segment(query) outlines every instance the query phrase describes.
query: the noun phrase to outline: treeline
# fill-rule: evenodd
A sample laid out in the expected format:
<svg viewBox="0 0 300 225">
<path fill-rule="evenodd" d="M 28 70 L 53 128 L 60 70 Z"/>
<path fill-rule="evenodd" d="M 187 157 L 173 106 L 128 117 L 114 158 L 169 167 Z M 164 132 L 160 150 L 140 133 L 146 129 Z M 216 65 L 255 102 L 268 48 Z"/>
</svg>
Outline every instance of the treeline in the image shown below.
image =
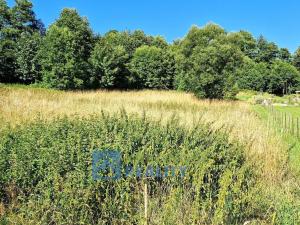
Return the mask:
<svg viewBox="0 0 300 225">
<path fill-rule="evenodd" d="M 80 16 L 75 9 L 64 9 L 58 19 L 46 30 L 42 22 L 36 18 L 32 3 L 27 0 L 16 0 L 14 7 L 8 7 L 5 0 L 0 0 L 0 83 L 10 83 L 37 84 L 41 86 L 60 89 L 93 89 L 97 88 L 116 89 L 175 89 L 193 92 L 200 98 L 233 98 L 240 88 L 279 94 L 291 93 L 300 88 L 300 47 L 293 56 L 286 48 L 279 48 L 275 43 L 267 41 L 263 36 L 256 39 L 249 33 L 244 31 L 229 33 L 219 26 L 214 24 L 208 24 L 201 28 L 193 26 L 185 37 L 170 44 L 163 38 L 159 36 L 150 36 L 139 30 L 133 32 L 112 30 L 102 36 L 93 33 L 86 18 Z"/>
</svg>

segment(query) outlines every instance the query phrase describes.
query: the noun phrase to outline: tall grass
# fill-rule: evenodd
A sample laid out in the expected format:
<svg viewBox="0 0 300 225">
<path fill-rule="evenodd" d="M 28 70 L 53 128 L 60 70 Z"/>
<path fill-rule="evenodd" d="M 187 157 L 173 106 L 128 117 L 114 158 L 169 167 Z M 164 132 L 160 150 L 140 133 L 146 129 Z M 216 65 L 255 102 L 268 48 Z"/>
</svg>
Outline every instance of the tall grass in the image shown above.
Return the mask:
<svg viewBox="0 0 300 225">
<path fill-rule="evenodd" d="M 101 111 L 112 113 L 117 112 L 123 109 L 130 114 L 137 114 L 141 116 L 146 112 L 149 117 L 163 120 L 167 120 L 175 114 L 179 117 L 179 122 L 188 127 L 193 125 L 200 118 L 207 122 L 213 122 L 216 129 L 225 126 L 231 129 L 230 138 L 238 140 L 242 143 L 251 143 L 247 149 L 247 155 L 257 161 L 262 165 L 264 178 L 273 183 L 282 181 L 283 175 L 283 169 L 287 159 L 286 150 L 289 148 L 283 144 L 279 136 L 273 133 L 267 132 L 264 123 L 261 122 L 248 104 L 241 102 L 210 101 L 206 100 L 199 101 L 190 94 L 183 93 L 172 91 L 137 91 L 123 92 L 115 91 L 65 92 L 36 88 L 4 87 L 0 89 L 0 119 L 5 122 L 13 125 L 17 124 L 21 124 L 25 121 L 33 121 L 38 118 L 50 119 L 57 116 L 66 115 L 72 115 L 87 116 L 91 114 L 100 114 Z"/>
</svg>

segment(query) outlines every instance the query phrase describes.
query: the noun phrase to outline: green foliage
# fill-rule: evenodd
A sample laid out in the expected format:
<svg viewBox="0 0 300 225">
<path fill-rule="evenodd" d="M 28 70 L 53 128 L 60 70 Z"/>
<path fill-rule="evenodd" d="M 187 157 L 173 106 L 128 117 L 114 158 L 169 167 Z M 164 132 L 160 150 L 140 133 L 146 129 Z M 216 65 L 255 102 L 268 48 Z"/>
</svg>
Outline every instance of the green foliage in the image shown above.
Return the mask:
<svg viewBox="0 0 300 225">
<path fill-rule="evenodd" d="M 181 43 L 181 47 L 182 51 L 183 54 L 188 57 L 192 54 L 194 48 L 198 46 L 199 47 L 205 47 L 211 43 L 212 42 L 219 39 L 220 37 L 224 37 L 226 33 L 224 29 L 219 26 L 215 24 L 208 24 L 202 28 L 198 28 L 197 26 L 193 26 L 188 33 Z"/>
<path fill-rule="evenodd" d="M 19 80 L 21 80 L 23 84 L 24 83 L 33 83 L 41 80 L 40 72 L 41 70 L 40 66 L 40 62 L 38 54 L 38 52 L 41 42 L 41 37 L 39 33 L 29 34 L 23 33 L 20 39 L 17 44 L 16 60 L 17 66 L 16 72 L 18 75 Z"/>
<path fill-rule="evenodd" d="M 268 79 L 267 86 L 269 92 L 272 93 L 281 95 L 293 93 L 300 85 L 300 74 L 295 67 L 290 64 L 286 62 L 280 61 L 276 61 L 272 64 L 271 68 L 271 72 L 269 76 L 266 78 Z"/>
<path fill-rule="evenodd" d="M 160 89 L 168 89 L 172 88 L 174 72 L 175 72 L 175 60 L 173 55 L 169 52 L 160 48 L 154 46 L 148 47 L 150 46 L 143 46 L 138 48 L 134 54 L 133 58 L 130 64 L 130 70 L 136 77 L 136 81 L 140 87 Z"/>
<path fill-rule="evenodd" d="M 123 46 L 125 49 L 130 58 L 132 57 L 136 49 L 144 45 L 151 46 L 155 46 L 159 47 L 167 45 L 167 44 L 164 39 L 160 37 L 156 37 L 148 36 L 142 31 L 140 30 L 136 30 L 132 32 L 127 31 L 121 32 L 113 30 L 108 32 L 107 32 L 102 39 L 106 44 L 113 46 Z"/>
<path fill-rule="evenodd" d="M 121 89 L 146 88 L 169 89 L 173 88 L 190 92 L 201 98 L 234 98 L 238 88 L 267 91 L 271 93 L 293 92 L 300 85 L 296 78 L 288 78 L 288 76 L 295 77 L 292 67 L 278 71 L 273 68 L 278 60 L 294 66 L 300 71 L 300 56 L 299 49 L 293 58 L 287 48 L 282 48 L 260 36 L 256 41 L 250 32 L 242 31 L 229 33 L 217 24 L 209 23 L 203 27 L 193 26 L 184 38 L 169 45 L 163 37 L 147 35 L 141 30 L 119 32 L 115 30 L 108 31 L 104 36 L 94 35 L 89 26 L 87 18 L 80 16 L 76 10 L 65 8 L 54 24 L 50 26 L 45 37 L 45 29 L 41 21 L 37 19 L 33 10 L 33 4 L 27 0 L 17 0 L 15 6 L 9 8 L 5 0 L 0 0 L 0 82 L 7 83 L 36 83 L 41 86 L 62 89 L 77 89 L 98 88 Z M 276 71 L 283 77 L 277 76 Z M 281 86 L 285 82 L 286 87 Z"/>
<path fill-rule="evenodd" d="M 1 30 L 9 24 L 10 17 L 9 8 L 7 4 L 6 0 L 0 0 L 0 30 Z"/>
<path fill-rule="evenodd" d="M 124 31 L 126 32 L 120 32 L 112 30 L 104 35 L 105 36 L 99 38 L 91 56 L 90 60 L 92 67 L 92 79 L 93 87 L 116 88 L 126 89 L 131 88 L 136 88 L 144 85 L 136 83 L 136 79 L 135 75 L 130 72 L 128 66 L 132 59 L 136 49 L 142 46 L 155 46 L 159 48 L 166 49 L 168 48 L 168 44 L 162 37 L 158 36 L 159 37 L 146 36 L 144 32 L 139 30 L 132 32 Z M 168 55 L 165 52 L 164 55 Z"/>
<path fill-rule="evenodd" d="M 159 48 L 164 49 L 168 48 L 169 46 L 165 39 L 164 38 L 160 36 L 155 36 L 157 37 L 153 37 L 153 39 L 151 45 Z"/>
<path fill-rule="evenodd" d="M 75 57 L 81 58 L 83 60 L 87 61 L 90 55 L 91 50 L 93 49 L 93 34 L 88 22 L 87 18 L 83 17 L 81 17 L 75 9 L 69 9 L 67 8 L 62 11 L 58 20 L 54 23 L 57 27 L 62 28 L 68 28 L 69 31 L 75 36 L 76 36 L 76 40 L 73 40 L 76 42 Z"/>
<path fill-rule="evenodd" d="M 11 19 L 11 23 L 15 29 L 19 36 L 22 33 L 31 33 L 36 31 L 40 31 L 42 33 L 44 30 L 44 26 L 39 19 L 38 21 L 33 10 L 33 5 L 30 1 L 26 0 L 18 0 L 14 1 L 16 2 L 15 6 L 11 9 L 12 13 Z"/>
<path fill-rule="evenodd" d="M 0 5 L 0 71 L 0 82 L 8 83 L 19 82 L 23 82 L 28 83 L 28 79 L 23 77 L 28 77 L 28 71 L 25 72 L 23 67 L 21 74 L 18 67 L 18 63 L 23 60 L 27 64 L 26 67 L 33 67 L 36 65 L 27 65 L 31 62 L 25 59 L 29 55 L 34 55 L 31 53 L 29 53 L 25 56 L 26 47 L 28 47 L 29 43 L 25 44 L 23 39 L 24 35 L 29 35 L 37 32 L 43 35 L 44 27 L 40 20 L 37 20 L 33 11 L 33 6 L 31 2 L 26 0 L 17 0 L 15 6 L 11 8 L 9 8 L 4 0 L 0 0 Z M 20 57 L 19 48 L 22 44 L 25 49 L 22 50 L 24 54 Z"/>
<path fill-rule="evenodd" d="M 292 61 L 292 56 L 288 49 L 286 48 L 280 48 L 279 53 L 279 59 L 288 63 L 291 63 Z"/>
<path fill-rule="evenodd" d="M 256 50 L 256 41 L 252 35 L 251 33 L 244 31 L 238 31 L 240 32 L 233 33 L 229 33 L 226 41 L 233 45 L 234 46 L 238 47 L 245 55 L 251 58 L 253 58 L 255 54 Z"/>
<path fill-rule="evenodd" d="M 148 183 L 149 191 L 149 203 L 152 208 L 152 215 L 159 215 L 162 225 L 171 220 L 166 215 L 170 214 L 170 207 L 177 205 L 179 213 L 189 207 L 184 219 L 178 214 L 171 213 L 179 221 L 191 221 L 191 223 L 220 224 L 239 224 L 249 219 L 262 217 L 265 209 L 261 204 L 257 204 L 259 199 L 255 187 L 255 176 L 250 166 L 246 164 L 242 147 L 228 141 L 228 136 L 220 131 L 214 132 L 207 124 L 197 124 L 190 130 L 180 126 L 176 118 L 163 125 L 159 122 L 151 121 L 146 118 L 134 118 L 122 113 L 121 115 L 94 117 L 87 119 L 58 119 L 52 122 L 38 121 L 32 124 L 26 124 L 15 129 L 3 129 L 0 141 L 0 201 L 5 203 L 11 210 L 5 217 L 20 224 L 37 223 L 46 224 L 50 223 L 59 224 L 138 224 L 143 222 L 143 196 L 139 194 L 144 181 Z M 112 149 L 121 151 L 124 164 L 132 163 L 134 165 L 187 166 L 186 175 L 182 179 L 177 176 L 162 179 L 150 178 L 146 180 L 132 177 L 125 178 L 115 181 L 93 181 L 91 174 L 91 160 L 92 152 L 96 149 Z"/>
<path fill-rule="evenodd" d="M 188 76 L 185 77 L 186 81 L 185 81 L 193 92 L 200 98 L 233 98 L 237 93 L 237 89 L 235 83 L 234 75 L 238 67 L 241 63 L 242 59 L 242 54 L 238 49 L 229 45 L 213 44 L 205 48 L 200 47 L 196 47 L 186 67 Z"/>
<path fill-rule="evenodd" d="M 238 71 L 237 73 L 238 85 L 240 89 L 245 89 L 259 91 L 265 91 L 266 89 L 267 82 L 266 81 L 266 77 L 268 77 L 270 73 L 270 69 L 269 71 L 268 66 L 266 63 L 256 63 L 252 60 L 245 57 L 245 61 L 242 66 Z"/>
<path fill-rule="evenodd" d="M 16 45 L 14 41 L 8 38 L 6 38 L 2 36 L 0 42 L 0 82 L 7 83 L 13 83 L 17 81 L 17 77 L 15 71 L 16 67 L 15 48 Z"/>
<path fill-rule="evenodd" d="M 137 30 L 132 33 L 128 33 L 129 37 L 129 42 L 127 45 L 126 49 L 128 49 L 130 55 L 133 55 L 136 49 L 144 45 L 146 45 L 150 46 L 153 40 L 153 37 L 145 35 L 145 33 L 144 32 L 140 30 Z"/>
<path fill-rule="evenodd" d="M 237 93 L 238 89 L 237 79 L 236 76 L 241 76 L 242 70 L 240 70 L 240 74 L 237 75 L 236 71 L 243 66 L 244 60 L 242 59 L 246 56 L 254 58 L 257 50 L 256 41 L 250 33 L 243 31 L 227 34 L 225 30 L 217 25 L 213 24 L 209 24 L 202 28 L 192 27 L 188 34 L 183 40 L 179 42 L 178 47 L 173 48 L 176 52 L 176 64 L 175 87 L 180 90 L 190 91 L 200 98 L 226 98 L 233 99 Z M 240 83 L 244 81 L 241 79 Z"/>
<path fill-rule="evenodd" d="M 13 40 L 10 36 L 10 34 L 12 30 L 9 26 L 10 26 L 10 22 L 11 14 L 10 10 L 5 0 L 0 0 L 0 82 L 7 83 L 16 81 L 15 80 L 15 75 L 14 73 L 15 69 L 15 65 L 14 50 L 15 44 Z"/>
<path fill-rule="evenodd" d="M 126 66 L 129 57 L 125 49 L 122 45 L 118 45 L 114 46 L 104 40 L 100 40 L 96 45 L 91 55 L 90 61 L 92 68 L 92 81 L 93 87 L 116 88 L 121 88 L 128 87 L 129 82 L 127 77 L 128 73 Z"/>
<path fill-rule="evenodd" d="M 293 64 L 298 70 L 299 72 L 300 70 L 300 47 L 299 47 L 296 52 L 293 59 Z"/>
<path fill-rule="evenodd" d="M 74 40 L 76 40 L 76 36 L 67 28 L 60 28 L 54 25 L 47 31 L 47 34 L 43 41 L 43 44 L 39 53 L 41 57 L 41 61 L 43 81 L 47 86 L 60 89 L 78 88 L 83 87 L 84 80 L 83 79 L 86 72 L 84 69 L 86 69 L 85 63 L 81 60 L 74 57 L 74 54 L 76 46 L 74 46 Z"/>
<path fill-rule="evenodd" d="M 83 88 L 89 86 L 89 66 L 88 61 L 93 42 L 92 38 L 92 34 L 87 21 L 79 16 L 75 10 L 65 9 L 61 14 L 60 18 L 49 28 L 43 42 L 40 52 L 43 81 L 47 86 L 60 89 L 70 89 Z"/>
<path fill-rule="evenodd" d="M 300 75 L 296 68 L 289 63 L 285 61 L 277 60 L 273 61 L 273 63 L 269 65 L 266 63 L 256 63 L 251 60 L 246 59 L 241 69 L 238 70 L 238 84 L 241 89 L 245 89 L 259 91 L 263 91 L 278 95 L 289 94 L 293 93 L 299 88 L 300 82 Z"/>
<path fill-rule="evenodd" d="M 297 73 L 291 64 L 291 55 L 287 49 L 283 48 L 279 49 L 274 43 L 268 41 L 262 36 L 256 41 L 250 33 L 243 31 L 227 34 L 223 29 L 213 24 L 209 24 L 202 28 L 192 27 L 188 34 L 178 45 L 180 50 L 175 45 L 177 67 L 175 79 L 175 87 L 180 90 L 193 91 L 198 97 L 205 98 L 233 98 L 238 88 L 260 91 L 267 91 L 274 94 L 291 93 L 299 86 L 299 81 Z M 232 49 L 239 49 L 241 53 L 230 53 L 226 52 L 226 46 L 231 46 Z M 294 65 L 296 61 L 298 57 L 294 57 Z M 229 64 L 224 66 L 224 62 Z"/>
<path fill-rule="evenodd" d="M 270 63 L 277 58 L 278 58 L 279 54 L 279 50 L 277 45 L 276 44 L 272 42 L 268 42 L 263 36 L 260 36 L 257 41 L 257 45 L 258 51 L 256 57 L 256 61 L 259 62 L 263 62 Z"/>
<path fill-rule="evenodd" d="M 188 91 L 188 92 L 192 91 L 189 82 L 189 75 L 187 72 L 191 66 L 189 59 L 182 54 L 180 52 L 180 48 L 177 46 L 173 46 L 172 51 L 175 57 L 175 67 L 174 86 L 175 89 L 183 91 Z"/>
</svg>

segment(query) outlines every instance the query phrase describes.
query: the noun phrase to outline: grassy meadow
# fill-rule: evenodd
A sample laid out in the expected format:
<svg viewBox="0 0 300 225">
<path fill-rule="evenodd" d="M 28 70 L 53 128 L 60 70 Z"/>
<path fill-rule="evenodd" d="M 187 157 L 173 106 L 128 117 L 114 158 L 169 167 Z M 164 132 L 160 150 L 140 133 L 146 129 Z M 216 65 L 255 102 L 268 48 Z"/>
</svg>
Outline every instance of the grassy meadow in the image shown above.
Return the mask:
<svg viewBox="0 0 300 225">
<path fill-rule="evenodd" d="M 174 7 L 163 1 L 141 8 L 138 4 L 127 1 L 120 7 L 126 14 L 112 10 L 105 10 L 113 15 L 112 19 L 105 19 L 97 26 L 89 22 L 89 17 L 96 21 L 101 10 L 117 8 L 115 2 L 111 5 L 100 1 L 90 4 L 76 2 L 78 9 L 66 7 L 64 3 L 48 8 L 46 13 L 37 14 L 34 5 L 31 0 L 0 1 L 0 221 L 0 225 L 130 225 L 300 225 L 300 95 L 300 47 L 293 53 L 297 46 L 281 46 L 261 35 L 257 37 L 247 30 L 229 31 L 217 24 L 223 19 L 219 9 L 217 13 L 220 21 L 199 25 L 189 20 L 197 18 L 198 10 L 189 10 L 203 7 L 203 3 L 184 3 Z M 162 25 L 168 8 L 168 19 L 163 36 L 146 34 L 149 27 L 148 14 L 159 13 L 158 24 Z M 114 24 L 113 19 L 125 22 L 130 13 L 141 18 L 128 21 L 140 24 L 136 30 L 104 30 Z M 174 33 L 168 23 L 177 24 L 193 24 L 184 36 L 170 41 Z M 238 17 L 250 15 L 253 19 L 252 7 L 237 8 L 239 4 L 226 2 L 227 9 L 234 9 Z M 277 6 L 271 9 L 269 4 L 259 4 L 262 14 L 268 18 L 279 10 L 296 14 Z M 196 14 L 179 23 L 174 20 L 178 13 Z M 252 20 L 259 25 L 263 25 L 264 17 Z M 168 41 L 163 37 L 169 33 Z M 47 19 L 47 25 L 41 19 Z M 84 10 L 85 16 L 79 15 Z"/>
<path fill-rule="evenodd" d="M 149 224 L 244 224 L 300 224 L 300 195 L 299 190 L 300 180 L 296 169 L 299 164 L 296 152 L 300 150 L 296 145 L 292 150 L 295 157 L 291 157 L 290 139 L 284 138 L 278 130 L 269 126 L 263 109 L 256 110 L 252 105 L 245 101 L 198 100 L 191 94 L 173 91 L 98 91 L 68 92 L 13 85 L 0 87 L 0 138 L 1 170 L 0 213 L 3 224 L 132 224 L 142 224 L 146 222 L 143 216 L 143 182 L 149 182 L 151 193 L 149 199 Z M 161 181 L 125 180 L 116 183 L 102 182 L 93 182 L 89 173 L 91 152 L 95 147 L 116 148 L 121 149 L 127 160 L 138 163 L 147 161 L 153 163 L 171 161 L 175 163 L 192 165 L 192 171 L 183 182 L 170 179 Z"/>
<path fill-rule="evenodd" d="M 300 107 L 298 106 L 275 106 L 275 109 L 281 112 L 286 112 L 292 115 L 292 116 L 299 117 L 300 117 Z"/>
</svg>

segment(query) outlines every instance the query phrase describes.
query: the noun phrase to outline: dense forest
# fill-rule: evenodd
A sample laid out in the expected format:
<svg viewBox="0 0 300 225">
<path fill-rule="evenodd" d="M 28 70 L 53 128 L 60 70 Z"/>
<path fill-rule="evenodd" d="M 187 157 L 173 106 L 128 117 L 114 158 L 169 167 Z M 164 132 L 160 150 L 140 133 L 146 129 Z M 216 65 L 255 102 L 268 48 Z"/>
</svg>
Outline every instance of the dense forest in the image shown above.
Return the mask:
<svg viewBox="0 0 300 225">
<path fill-rule="evenodd" d="M 58 89 L 94 89 L 98 88 L 113 89 L 173 89 L 191 92 L 201 98 L 234 98 L 240 88 L 267 92 L 278 95 L 289 94 L 300 88 L 300 48 L 292 55 L 288 49 L 279 47 L 274 43 L 261 36 L 256 39 L 251 33 L 245 31 L 233 32 L 228 32 L 218 25 L 210 23 L 202 27 L 192 26 L 185 37 L 170 44 L 163 37 L 147 35 L 142 30 L 130 31 L 120 31 L 112 30 L 103 35 L 95 34 L 90 27 L 87 18 L 81 17 L 75 9 L 64 9 L 57 20 L 46 29 L 41 20 L 37 19 L 33 9 L 33 4 L 27 0 L 16 0 L 14 7 L 8 7 L 6 0 L 0 0 L 0 83 L 18 83 L 29 84 Z"/>
</svg>

